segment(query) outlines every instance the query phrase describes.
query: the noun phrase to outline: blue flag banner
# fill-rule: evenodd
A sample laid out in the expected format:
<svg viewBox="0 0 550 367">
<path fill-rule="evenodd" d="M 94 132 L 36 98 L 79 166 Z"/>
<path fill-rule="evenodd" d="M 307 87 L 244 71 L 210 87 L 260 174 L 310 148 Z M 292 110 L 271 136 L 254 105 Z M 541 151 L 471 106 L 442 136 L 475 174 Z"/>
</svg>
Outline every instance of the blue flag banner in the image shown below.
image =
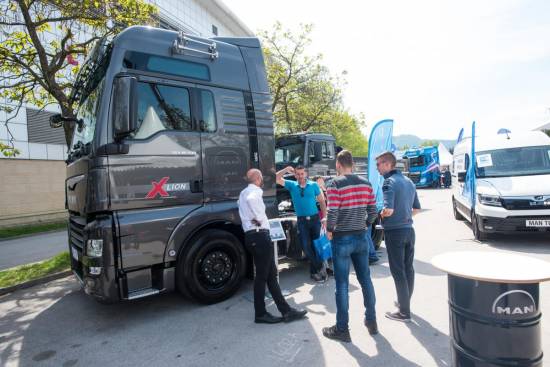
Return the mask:
<svg viewBox="0 0 550 367">
<path fill-rule="evenodd" d="M 462 128 L 459 133 L 456 143 L 457 144 L 462 140 L 464 132 L 464 128 Z"/>
<path fill-rule="evenodd" d="M 462 195 L 467 198 L 470 202 L 472 210 L 475 208 L 476 198 L 476 192 L 475 167 L 476 163 L 475 150 L 475 128 L 476 124 L 475 121 L 472 123 L 471 142 L 471 150 L 468 159 L 468 168 L 466 174 Z"/>
<path fill-rule="evenodd" d="M 386 151 L 391 151 L 392 146 L 393 124 L 393 120 L 387 119 L 379 122 L 374 126 L 371 132 L 368 143 L 368 178 L 373 188 L 373 190 L 376 196 L 377 207 L 380 211 L 383 207 L 383 197 L 382 190 L 383 178 L 377 170 L 376 163 L 376 157 L 380 154 Z"/>
</svg>

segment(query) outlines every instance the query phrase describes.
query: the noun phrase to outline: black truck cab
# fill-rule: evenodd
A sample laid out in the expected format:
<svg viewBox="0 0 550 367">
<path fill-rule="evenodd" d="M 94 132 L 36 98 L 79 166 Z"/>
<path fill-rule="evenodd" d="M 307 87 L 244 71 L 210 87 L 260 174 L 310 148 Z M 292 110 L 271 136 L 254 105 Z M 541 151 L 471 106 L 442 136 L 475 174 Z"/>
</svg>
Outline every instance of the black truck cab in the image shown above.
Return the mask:
<svg viewBox="0 0 550 367">
<path fill-rule="evenodd" d="M 71 139 L 69 157 L 67 161 L 66 206 L 69 212 L 69 246 L 72 257 L 72 268 L 87 293 L 100 300 L 108 302 L 132 299 L 175 289 L 196 300 L 207 303 L 221 301 L 236 291 L 250 266 L 250 259 L 244 248 L 237 206 L 238 193 L 246 186 L 245 177 L 248 168 L 260 168 L 265 177 L 264 196 L 269 218 L 277 215 L 275 187 L 274 138 L 271 101 L 260 43 L 257 38 L 200 38 L 172 31 L 145 27 L 130 27 L 108 42 L 104 40 L 98 43 L 80 72 L 72 96 L 78 104 L 76 119 L 57 116 L 51 122 L 59 127 L 60 120 Z"/>
</svg>

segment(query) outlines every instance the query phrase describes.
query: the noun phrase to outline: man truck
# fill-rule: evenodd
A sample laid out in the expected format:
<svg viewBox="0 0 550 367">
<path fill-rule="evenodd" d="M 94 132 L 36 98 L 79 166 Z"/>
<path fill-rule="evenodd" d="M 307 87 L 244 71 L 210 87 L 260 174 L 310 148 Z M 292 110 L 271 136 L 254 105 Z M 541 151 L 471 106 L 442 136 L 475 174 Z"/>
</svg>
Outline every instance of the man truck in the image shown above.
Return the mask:
<svg viewBox="0 0 550 367">
<path fill-rule="evenodd" d="M 69 244 L 72 268 L 86 293 L 103 302 L 131 300 L 177 289 L 186 296 L 203 303 L 220 302 L 236 292 L 244 276 L 252 271 L 251 258 L 245 251 L 237 204 L 238 194 L 246 185 L 244 178 L 249 168 L 257 167 L 264 173 L 264 198 L 268 217 L 278 217 L 275 176 L 275 142 L 269 90 L 260 43 L 257 38 L 201 38 L 167 30 L 136 26 L 124 30 L 111 41 L 101 40 L 93 49 L 78 75 L 70 98 L 78 105 L 75 117 L 53 115 L 50 121 L 52 127 L 64 127 L 70 148 L 67 161 L 66 206 L 69 213 Z M 331 149 L 327 144 L 313 150 L 311 167 L 333 173 L 332 168 L 326 169 L 326 162 L 333 151 L 324 154 L 323 147 Z"/>
<path fill-rule="evenodd" d="M 417 188 L 427 187 L 431 187 L 435 188 L 440 187 L 440 174 L 439 155 L 437 147 L 422 147 L 418 148 L 414 148 L 407 150 L 402 157 L 408 161 L 409 177 L 415 184 Z"/>
</svg>

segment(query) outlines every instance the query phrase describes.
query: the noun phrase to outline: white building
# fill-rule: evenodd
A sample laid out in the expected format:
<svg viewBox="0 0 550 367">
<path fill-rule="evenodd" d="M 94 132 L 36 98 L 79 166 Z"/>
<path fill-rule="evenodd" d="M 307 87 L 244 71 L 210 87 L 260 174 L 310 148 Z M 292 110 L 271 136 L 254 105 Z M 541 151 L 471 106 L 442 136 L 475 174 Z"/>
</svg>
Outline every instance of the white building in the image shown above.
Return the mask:
<svg viewBox="0 0 550 367">
<path fill-rule="evenodd" d="M 0 155 L 0 205 L 0 227 L 16 224 L 28 223 L 44 220 L 58 219 L 64 215 L 64 177 L 66 153 L 66 145 L 63 129 L 52 129 L 49 125 L 49 116 L 58 111 L 55 107 L 47 108 L 42 112 L 30 106 L 26 106 L 6 125 L 6 121 L 10 116 L 0 110 L 0 142 L 14 147 L 21 153 L 14 158 L 6 158 Z M 253 32 L 220 0 L 145 0 L 159 7 L 159 27 L 176 30 L 181 30 L 187 33 L 207 37 L 221 36 L 246 37 L 254 36 Z"/>
</svg>

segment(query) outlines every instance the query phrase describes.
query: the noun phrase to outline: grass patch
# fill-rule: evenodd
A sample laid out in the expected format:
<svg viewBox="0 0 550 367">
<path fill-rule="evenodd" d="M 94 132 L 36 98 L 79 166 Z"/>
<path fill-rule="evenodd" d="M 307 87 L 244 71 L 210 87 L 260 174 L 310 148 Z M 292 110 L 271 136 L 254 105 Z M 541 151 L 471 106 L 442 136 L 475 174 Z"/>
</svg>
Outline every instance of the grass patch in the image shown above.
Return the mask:
<svg viewBox="0 0 550 367">
<path fill-rule="evenodd" d="M 63 229 L 67 229 L 67 222 L 58 222 L 56 223 L 52 223 L 42 224 L 23 226 L 12 227 L 0 229 L 0 239 L 4 239 L 8 238 L 37 233 Z"/>
<path fill-rule="evenodd" d="M 0 288 L 12 286 L 18 284 L 35 279 L 48 275 L 70 269 L 71 260 L 68 252 L 63 252 L 47 260 L 40 262 L 16 267 L 0 271 Z"/>
</svg>

